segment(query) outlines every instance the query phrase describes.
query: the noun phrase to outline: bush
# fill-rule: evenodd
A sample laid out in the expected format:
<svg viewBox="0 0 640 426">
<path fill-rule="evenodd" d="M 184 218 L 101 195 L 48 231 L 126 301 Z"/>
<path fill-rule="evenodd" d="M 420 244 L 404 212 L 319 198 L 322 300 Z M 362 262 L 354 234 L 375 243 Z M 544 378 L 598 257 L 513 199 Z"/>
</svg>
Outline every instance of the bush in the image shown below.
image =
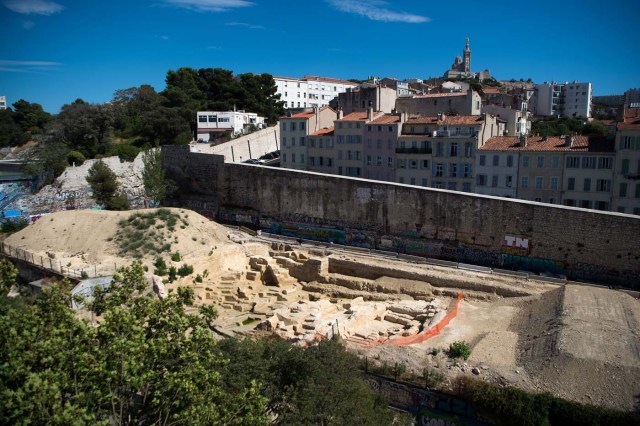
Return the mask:
<svg viewBox="0 0 640 426">
<path fill-rule="evenodd" d="M 154 273 L 154 274 L 159 276 L 163 276 L 167 275 L 167 267 L 166 263 L 162 257 L 157 257 L 155 262 L 154 263 L 155 268 Z"/>
<path fill-rule="evenodd" d="M 451 344 L 450 343 L 449 352 L 450 356 L 454 358 L 462 358 L 465 360 L 467 360 L 471 354 L 471 349 L 469 343 L 462 341 L 457 341 Z"/>
<path fill-rule="evenodd" d="M 177 270 L 177 274 L 181 277 L 185 277 L 193 273 L 193 266 L 185 264 L 184 264 Z"/>
<path fill-rule="evenodd" d="M 79 166 L 83 164 L 86 160 L 86 158 L 81 152 L 72 150 L 68 154 L 67 158 L 69 165 L 74 165 Z"/>
<path fill-rule="evenodd" d="M 0 232 L 7 234 L 12 234 L 19 231 L 28 226 L 29 222 L 26 218 L 21 217 L 17 219 L 7 219 L 3 221 L 0 226 Z"/>
<path fill-rule="evenodd" d="M 179 252 L 176 252 L 172 254 L 171 259 L 172 261 L 177 262 L 181 261 L 181 256 Z"/>
<path fill-rule="evenodd" d="M 126 143 L 122 143 L 124 144 L 119 144 L 113 145 L 109 151 L 109 155 L 117 155 L 123 163 L 125 161 L 129 162 L 133 162 L 139 153 L 140 149 L 133 145 Z"/>
</svg>

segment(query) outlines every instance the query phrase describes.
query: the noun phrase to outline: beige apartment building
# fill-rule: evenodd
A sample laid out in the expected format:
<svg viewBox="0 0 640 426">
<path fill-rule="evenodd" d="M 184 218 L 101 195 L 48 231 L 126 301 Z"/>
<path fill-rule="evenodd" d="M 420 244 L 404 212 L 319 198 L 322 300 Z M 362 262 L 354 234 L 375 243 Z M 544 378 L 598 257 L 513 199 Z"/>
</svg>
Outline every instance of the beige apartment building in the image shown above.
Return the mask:
<svg viewBox="0 0 640 426">
<path fill-rule="evenodd" d="M 617 124 L 617 131 L 615 143 L 616 157 L 614 172 L 613 205 L 612 210 L 624 213 L 628 213 L 640 215 L 640 108 L 629 108 L 624 110 L 624 117 L 622 122 Z"/>
<path fill-rule="evenodd" d="M 308 135 L 317 132 L 322 129 L 331 127 L 337 116 L 336 111 L 329 107 L 321 107 L 323 108 L 310 110 L 287 116 L 281 117 L 280 124 L 281 167 L 285 168 L 305 170 L 307 167 L 307 152 L 308 148 L 307 139 Z"/>
<path fill-rule="evenodd" d="M 334 126 L 320 130 L 308 136 L 308 153 L 307 170 L 320 173 L 331 174 L 336 174 L 337 170 L 335 160 Z"/>
<path fill-rule="evenodd" d="M 366 112 L 353 112 L 339 119 L 335 120 L 334 129 L 335 148 L 337 152 L 336 159 L 337 174 L 346 176 L 357 177 L 363 177 L 364 157 L 363 134 L 366 125 L 384 114 L 383 112 L 373 110 L 373 108 L 369 108 Z"/>
</svg>

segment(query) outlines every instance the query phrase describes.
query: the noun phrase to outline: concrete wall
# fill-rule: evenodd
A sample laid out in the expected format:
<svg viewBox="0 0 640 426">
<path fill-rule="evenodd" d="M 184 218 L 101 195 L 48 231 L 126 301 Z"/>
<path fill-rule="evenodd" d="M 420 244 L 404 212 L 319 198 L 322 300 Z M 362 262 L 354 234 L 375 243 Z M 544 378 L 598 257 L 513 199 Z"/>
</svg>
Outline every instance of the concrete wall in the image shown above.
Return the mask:
<svg viewBox="0 0 640 426">
<path fill-rule="evenodd" d="M 266 153 L 280 149 L 280 127 L 277 125 L 238 138 L 212 147 L 207 144 L 197 143 L 191 145 L 193 151 L 208 154 L 216 154 L 224 156 L 224 160 L 230 163 L 234 162 L 239 163 L 252 158 L 258 158 Z"/>
<path fill-rule="evenodd" d="M 404 253 L 508 269 L 564 274 L 571 278 L 638 287 L 640 282 L 640 217 L 477 195 L 314 173 L 238 164 L 225 164 L 222 157 L 193 153 L 185 146 L 164 147 L 166 173 L 181 186 L 173 202 L 200 212 L 219 221 L 263 229 L 273 233 L 364 247 L 392 250 Z"/>
</svg>

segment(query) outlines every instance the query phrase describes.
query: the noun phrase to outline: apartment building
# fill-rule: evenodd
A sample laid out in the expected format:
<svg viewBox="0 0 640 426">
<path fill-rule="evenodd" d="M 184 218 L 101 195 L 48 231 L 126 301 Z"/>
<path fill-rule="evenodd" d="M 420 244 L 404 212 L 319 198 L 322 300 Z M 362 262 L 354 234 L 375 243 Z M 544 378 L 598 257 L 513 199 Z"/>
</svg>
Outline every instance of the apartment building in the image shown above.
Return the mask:
<svg viewBox="0 0 640 426">
<path fill-rule="evenodd" d="M 609 210 L 611 206 L 613 166 L 614 162 L 613 139 L 605 137 L 570 136 L 558 137 L 542 137 L 536 136 L 506 137 L 492 137 L 486 144 L 479 149 L 477 160 L 477 177 L 476 192 L 484 194 L 509 197 L 556 204 L 603 210 Z"/>
<path fill-rule="evenodd" d="M 366 112 L 370 107 L 375 111 L 380 111 L 386 113 L 391 113 L 396 107 L 396 99 L 398 98 L 396 89 L 384 85 L 379 82 L 373 83 L 364 83 L 343 93 L 339 94 L 336 105 L 338 109 L 342 109 L 346 115 L 355 112 Z"/>
<path fill-rule="evenodd" d="M 481 98 L 479 94 L 471 89 L 464 92 L 440 93 L 435 93 L 410 97 L 398 98 L 396 102 L 396 110 L 410 115 L 433 116 L 439 113 L 464 115 L 480 115 L 482 106 Z"/>
<path fill-rule="evenodd" d="M 273 76 L 277 89 L 276 93 L 281 95 L 281 100 L 285 102 L 284 108 L 291 109 L 315 107 L 320 108 L 327 105 L 341 93 L 345 92 L 349 89 L 356 87 L 357 83 L 349 81 L 332 78 L 315 76 L 306 76 L 302 78 L 279 77 Z"/>
<path fill-rule="evenodd" d="M 617 130 L 615 142 L 616 157 L 614 171 L 613 210 L 623 213 L 629 213 L 640 215 L 640 108 L 628 108 L 624 110 L 624 117 L 623 121 L 617 124 Z"/>
<path fill-rule="evenodd" d="M 353 112 L 335 121 L 335 143 L 337 154 L 336 158 L 337 174 L 346 176 L 359 177 L 363 177 L 364 165 L 365 147 L 363 143 L 363 137 L 365 126 L 385 114 L 379 111 L 373 111 L 373 108 L 369 108 L 367 112 Z"/>
<path fill-rule="evenodd" d="M 0 110 L 4 110 L 7 109 L 6 98 L 5 96 L 0 96 Z"/>
<path fill-rule="evenodd" d="M 337 169 L 335 159 L 336 152 L 335 148 L 334 127 L 332 126 L 328 128 L 324 128 L 308 136 L 307 166 L 307 170 L 320 173 L 331 174 L 337 174 Z"/>
<path fill-rule="evenodd" d="M 280 126 L 281 167 L 295 169 L 306 170 L 307 166 L 307 139 L 308 135 L 315 133 L 322 129 L 331 127 L 337 116 L 336 111 L 329 107 L 323 107 L 321 108 L 281 117 Z"/>
<path fill-rule="evenodd" d="M 398 182 L 445 189 L 469 192 L 474 191 L 475 181 L 474 173 L 476 150 L 490 138 L 503 132 L 504 128 L 495 117 L 487 115 L 477 116 L 450 116 L 440 114 L 434 117 L 419 117 L 409 118 L 403 125 L 402 133 L 399 138 L 396 153 L 397 168 L 396 173 Z"/>
<path fill-rule="evenodd" d="M 536 85 L 535 106 L 535 114 L 539 116 L 555 116 L 574 117 L 589 118 L 591 115 L 592 91 L 592 87 L 591 83 L 581 83 L 574 81 L 575 82 L 560 84 L 555 82 L 539 84 Z"/>
<path fill-rule="evenodd" d="M 367 123 L 364 129 L 363 136 L 363 140 L 365 144 L 363 148 L 364 161 L 363 168 L 363 178 L 372 179 L 393 182 L 397 181 L 395 173 L 396 167 L 396 145 L 402 129 L 403 115 L 399 114 L 385 114 Z"/>
</svg>

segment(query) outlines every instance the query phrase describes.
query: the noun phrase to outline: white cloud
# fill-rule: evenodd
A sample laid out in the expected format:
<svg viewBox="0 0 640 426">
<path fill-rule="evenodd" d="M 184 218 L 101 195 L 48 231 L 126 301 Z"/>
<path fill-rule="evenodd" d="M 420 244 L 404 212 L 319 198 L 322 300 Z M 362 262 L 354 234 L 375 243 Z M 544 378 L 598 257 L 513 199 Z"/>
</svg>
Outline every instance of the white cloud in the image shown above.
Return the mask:
<svg viewBox="0 0 640 426">
<path fill-rule="evenodd" d="M 46 0 L 5 0 L 4 5 L 9 9 L 14 12 L 22 14 L 27 14 L 50 15 L 61 11 L 65 8 L 61 5 L 52 1 Z"/>
<path fill-rule="evenodd" d="M 261 30 L 266 28 L 262 25 L 258 25 L 241 22 L 229 22 L 224 24 L 224 25 L 229 26 L 236 26 L 243 27 L 251 29 L 257 29 Z"/>
<path fill-rule="evenodd" d="M 34 21 L 26 20 L 24 22 L 23 20 L 22 27 L 27 30 L 28 30 L 34 27 L 35 25 Z"/>
<path fill-rule="evenodd" d="M 230 9 L 253 6 L 255 3 L 245 0 L 163 0 L 167 3 L 179 7 L 181 7 L 201 12 L 222 12 Z"/>
<path fill-rule="evenodd" d="M 41 72 L 53 70 L 62 65 L 62 64 L 57 62 L 43 61 L 28 61 L 6 60 L 0 60 L 0 72 Z"/>
<path fill-rule="evenodd" d="M 430 18 L 418 15 L 402 12 L 394 11 L 384 7 L 389 3 L 385 1 L 373 0 L 368 1 L 364 0 L 327 0 L 333 7 L 343 12 L 351 13 L 363 16 L 375 21 L 412 23 L 420 23 L 429 22 Z"/>
</svg>

